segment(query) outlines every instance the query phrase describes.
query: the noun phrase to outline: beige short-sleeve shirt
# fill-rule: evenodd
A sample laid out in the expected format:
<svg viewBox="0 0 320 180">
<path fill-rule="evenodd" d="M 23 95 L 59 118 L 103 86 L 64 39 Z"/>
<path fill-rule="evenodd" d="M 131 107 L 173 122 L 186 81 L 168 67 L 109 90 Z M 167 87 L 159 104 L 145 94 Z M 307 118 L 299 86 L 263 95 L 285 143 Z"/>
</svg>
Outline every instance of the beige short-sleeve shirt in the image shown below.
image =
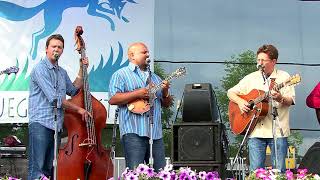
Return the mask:
<svg viewBox="0 0 320 180">
<path fill-rule="evenodd" d="M 290 76 L 287 72 L 280 70 L 275 69 L 271 75 L 265 80 L 262 75 L 261 71 L 258 71 L 251 73 L 243 78 L 238 84 L 228 90 L 228 92 L 233 92 L 239 95 L 244 95 L 248 94 L 251 90 L 255 89 L 262 90 L 267 92 L 269 88 L 270 78 L 274 78 L 277 84 L 284 82 L 290 78 Z M 258 122 L 256 126 L 250 135 L 250 137 L 268 138 L 272 138 L 272 125 L 273 117 L 271 113 L 271 104 L 269 101 L 269 108 L 267 116 L 265 118 Z M 279 124 L 283 131 L 284 137 L 288 137 L 290 135 L 289 116 L 289 106 L 283 105 L 273 100 L 272 102 L 278 109 Z M 280 92 L 283 96 L 288 98 L 292 98 L 293 102 L 295 102 L 295 91 L 293 86 L 286 86 L 282 88 L 281 87 Z M 282 137 L 280 133 L 280 128 L 277 128 L 277 137 Z"/>
</svg>

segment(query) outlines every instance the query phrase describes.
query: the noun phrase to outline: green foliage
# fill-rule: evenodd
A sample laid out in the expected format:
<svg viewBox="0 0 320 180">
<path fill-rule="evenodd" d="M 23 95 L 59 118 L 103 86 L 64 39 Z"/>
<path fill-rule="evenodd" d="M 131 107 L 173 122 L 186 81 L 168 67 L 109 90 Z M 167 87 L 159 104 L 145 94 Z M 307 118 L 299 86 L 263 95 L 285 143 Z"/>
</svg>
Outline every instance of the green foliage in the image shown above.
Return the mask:
<svg viewBox="0 0 320 180">
<path fill-rule="evenodd" d="M 300 145 L 303 143 L 303 138 L 302 134 L 298 131 L 291 131 L 291 133 L 289 137 L 288 138 L 288 142 L 289 146 L 291 146 L 295 147 L 295 152 L 297 156 L 298 154 Z"/>
<path fill-rule="evenodd" d="M 223 120 L 228 121 L 228 103 L 229 101 L 227 95 L 227 90 L 234 86 L 235 85 L 246 75 L 256 70 L 255 67 L 255 55 L 253 51 L 248 50 L 242 53 L 237 56 L 232 56 L 231 59 L 224 61 L 227 63 L 226 64 L 225 70 L 226 74 L 221 81 L 222 83 L 221 87 L 223 88 L 217 90 L 217 97 L 220 109 L 222 114 Z"/>
<path fill-rule="evenodd" d="M 256 59 L 255 54 L 252 50 L 248 50 L 236 56 L 231 56 L 231 59 L 224 61 L 226 62 L 225 69 L 226 75 L 222 78 L 221 83 L 222 81 L 222 86 L 221 84 L 222 89 L 219 89 L 216 91 L 217 95 L 218 102 L 222 117 L 223 121 L 229 126 L 228 110 L 228 106 L 229 100 L 227 96 L 227 90 L 236 85 L 243 77 L 252 72 L 256 70 L 255 63 L 256 65 Z M 234 156 L 238 150 L 240 143 L 242 140 L 243 136 L 236 136 L 235 139 L 235 143 L 231 144 L 230 145 L 230 156 Z M 227 134 L 231 134 L 230 132 Z M 229 129 L 231 128 L 226 128 Z"/>
<path fill-rule="evenodd" d="M 173 107 L 173 102 L 170 107 L 166 108 L 162 108 L 161 117 L 162 117 L 163 133 L 163 140 L 164 140 L 166 156 L 170 156 L 171 152 L 171 141 L 172 133 L 171 129 L 167 129 L 171 126 L 170 120 L 173 115 L 174 112 L 170 109 Z M 165 79 L 168 75 L 159 63 L 155 63 L 154 66 L 154 70 L 155 74 L 156 74 L 163 79 Z"/>
</svg>

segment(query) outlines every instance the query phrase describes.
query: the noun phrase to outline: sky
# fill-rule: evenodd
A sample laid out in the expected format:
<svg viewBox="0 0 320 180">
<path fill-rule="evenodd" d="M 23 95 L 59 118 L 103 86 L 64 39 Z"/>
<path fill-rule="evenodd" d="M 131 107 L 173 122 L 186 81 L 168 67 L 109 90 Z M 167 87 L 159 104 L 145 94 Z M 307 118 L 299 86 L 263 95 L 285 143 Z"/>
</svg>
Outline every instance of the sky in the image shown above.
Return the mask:
<svg viewBox="0 0 320 180">
<path fill-rule="evenodd" d="M 265 2 L 261 0 L 251 1 L 247 0 L 243 1 L 228 0 L 222 1 L 204 0 L 200 1 L 182 0 L 155 0 L 155 35 L 154 54 L 155 60 L 176 62 L 185 61 L 220 62 L 229 59 L 232 55 L 237 55 L 247 50 L 251 50 L 255 52 L 262 44 L 273 44 L 279 49 L 279 57 L 278 62 L 285 63 L 319 64 L 320 52 L 319 54 L 320 30 L 320 26 L 317 22 L 320 16 L 320 2 L 286 0 L 282 1 L 273 0 Z M 312 89 L 320 80 L 319 66 L 285 65 L 278 65 L 278 68 L 285 70 L 292 75 L 299 73 L 302 77 L 302 82 L 295 88 L 296 92 L 296 105 L 291 108 L 291 117 L 290 126 L 295 129 L 299 128 L 316 129 L 320 129 L 320 126 L 316 119 L 314 110 L 309 108 L 305 104 L 305 99 Z M 225 75 L 223 64 L 191 64 L 161 63 L 162 67 L 169 73 L 181 66 L 186 66 L 187 70 L 187 76 L 181 79 L 172 81 L 171 91 L 176 97 L 181 98 L 185 84 L 210 82 L 214 87 L 221 88 L 221 80 Z M 304 143 L 300 150 L 303 154 L 315 141 L 319 141 L 320 132 L 312 131 L 314 132 L 301 131 L 304 137 Z"/>
</svg>

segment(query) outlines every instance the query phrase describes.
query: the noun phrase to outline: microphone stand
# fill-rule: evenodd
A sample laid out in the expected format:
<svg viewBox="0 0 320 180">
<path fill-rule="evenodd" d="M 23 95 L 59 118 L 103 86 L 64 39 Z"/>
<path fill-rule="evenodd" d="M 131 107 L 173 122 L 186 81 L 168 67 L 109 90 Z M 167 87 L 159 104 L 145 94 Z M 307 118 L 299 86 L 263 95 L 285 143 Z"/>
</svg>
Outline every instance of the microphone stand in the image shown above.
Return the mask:
<svg viewBox="0 0 320 180">
<path fill-rule="evenodd" d="M 54 180 L 58 179 L 57 178 L 57 163 L 58 147 L 58 130 L 57 113 L 57 99 L 55 99 L 53 100 L 54 116 L 55 127 L 54 140 L 54 158 L 53 162 L 54 172 Z"/>
<path fill-rule="evenodd" d="M 269 100 L 271 107 L 271 114 L 273 118 L 272 127 L 272 132 L 274 143 L 274 148 L 273 150 L 275 155 L 274 166 L 276 169 L 280 169 L 276 166 L 278 166 L 278 160 L 277 143 L 277 132 L 276 134 L 277 126 L 280 130 L 280 133 L 283 138 L 283 135 L 284 137 L 282 128 L 280 126 L 277 108 L 275 103 L 270 93 L 271 89 L 267 92 L 267 96 Z M 268 79 L 266 76 L 265 72 L 261 68 L 262 75 L 265 81 L 265 84 L 267 81 L 267 86 L 270 87 L 270 83 Z"/>
<path fill-rule="evenodd" d="M 115 111 L 115 116 L 113 128 L 112 140 L 112 144 L 110 154 L 110 156 L 113 162 L 114 167 L 113 172 L 114 174 L 113 175 L 114 179 L 116 179 L 119 177 L 116 177 L 116 168 L 115 159 L 116 155 L 115 152 L 116 144 L 117 128 L 117 122 L 119 110 L 119 106 Z"/>
<path fill-rule="evenodd" d="M 150 167 L 153 168 L 153 163 L 154 165 L 153 158 L 153 136 L 152 138 L 153 132 L 153 123 L 154 125 L 153 116 L 154 107 L 153 104 L 153 99 L 154 99 L 151 85 L 152 83 L 151 79 L 152 75 L 152 74 L 149 63 L 147 65 L 148 74 L 148 78 L 147 81 L 149 85 L 148 92 L 149 99 L 149 103 L 150 109 L 148 115 L 150 124 L 149 122 L 149 128 L 150 132 L 149 139 L 150 137 L 149 142 L 150 154 L 149 161 Z"/>
</svg>

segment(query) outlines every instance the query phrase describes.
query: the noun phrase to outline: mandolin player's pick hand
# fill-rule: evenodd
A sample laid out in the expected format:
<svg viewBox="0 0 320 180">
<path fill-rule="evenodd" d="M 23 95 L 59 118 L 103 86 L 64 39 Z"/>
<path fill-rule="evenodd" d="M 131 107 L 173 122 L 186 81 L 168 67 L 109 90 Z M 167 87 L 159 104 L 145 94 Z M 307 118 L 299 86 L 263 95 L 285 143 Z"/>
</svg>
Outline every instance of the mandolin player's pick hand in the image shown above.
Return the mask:
<svg viewBox="0 0 320 180">
<path fill-rule="evenodd" d="M 238 103 L 237 103 L 239 108 L 241 112 L 242 115 L 244 112 L 249 112 L 250 110 L 249 106 L 250 106 L 248 102 L 245 100 L 241 99 L 241 101 L 240 99 Z"/>
<path fill-rule="evenodd" d="M 170 83 L 167 81 L 162 81 L 162 82 L 161 86 L 163 90 L 168 90 L 170 87 Z"/>
<path fill-rule="evenodd" d="M 149 88 L 141 88 L 136 90 L 136 94 L 137 98 L 148 99 L 149 98 L 148 89 Z"/>
</svg>

